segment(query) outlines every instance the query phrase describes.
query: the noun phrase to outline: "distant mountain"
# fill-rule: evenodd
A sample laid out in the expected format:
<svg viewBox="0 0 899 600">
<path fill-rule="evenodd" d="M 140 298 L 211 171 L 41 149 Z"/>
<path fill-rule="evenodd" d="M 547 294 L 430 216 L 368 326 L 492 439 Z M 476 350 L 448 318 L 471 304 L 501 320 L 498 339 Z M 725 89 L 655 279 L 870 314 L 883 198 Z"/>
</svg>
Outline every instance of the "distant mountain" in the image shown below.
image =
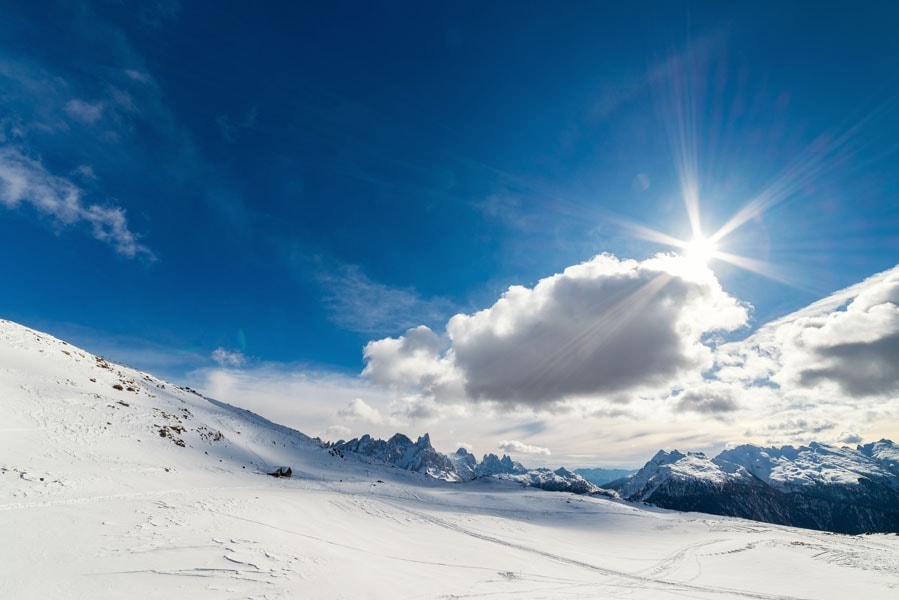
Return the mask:
<svg viewBox="0 0 899 600">
<path fill-rule="evenodd" d="M 380 460 L 406 470 L 423 473 L 435 478 L 450 481 L 460 481 L 454 463 L 444 455 L 435 450 L 431 445 L 429 435 L 426 433 L 415 442 L 401 433 L 397 433 L 388 440 L 373 439 L 370 435 L 365 435 L 360 438 L 336 443 L 331 447 L 340 452 L 351 452 Z"/>
<path fill-rule="evenodd" d="M 636 472 L 637 470 L 597 468 L 580 468 L 573 471 L 595 485 L 602 487 L 603 485 L 627 476 Z"/>
<path fill-rule="evenodd" d="M 561 468 L 554 471 L 547 469 L 529 469 L 505 455 L 501 458 L 494 454 L 485 454 L 480 462 L 469 452 L 463 448 L 448 456 L 436 451 L 431 444 L 427 432 L 415 442 L 398 432 L 388 440 L 374 439 L 367 434 L 359 438 L 326 445 L 333 451 L 342 455 L 349 452 L 375 459 L 403 469 L 419 472 L 444 481 L 461 482 L 488 477 L 515 481 L 526 486 L 552 491 L 566 491 L 579 494 L 602 493 L 600 489 L 576 473 Z"/>
<path fill-rule="evenodd" d="M 853 449 L 814 443 L 807 446 L 772 448 L 743 445 L 710 458 L 702 453 L 659 452 L 636 473 L 605 485 L 627 500 L 644 502 L 664 508 L 740 517 L 766 522 L 842 533 L 899 532 L 899 449 L 892 441 L 882 440 Z"/>
</svg>

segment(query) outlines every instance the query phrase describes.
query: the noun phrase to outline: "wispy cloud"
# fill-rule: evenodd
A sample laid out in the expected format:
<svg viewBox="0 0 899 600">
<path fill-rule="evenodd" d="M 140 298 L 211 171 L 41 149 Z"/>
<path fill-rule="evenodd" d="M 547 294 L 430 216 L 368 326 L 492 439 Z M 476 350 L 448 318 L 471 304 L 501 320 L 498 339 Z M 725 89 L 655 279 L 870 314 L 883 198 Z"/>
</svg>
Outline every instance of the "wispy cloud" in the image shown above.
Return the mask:
<svg viewBox="0 0 899 600">
<path fill-rule="evenodd" d="M 134 81 L 142 83 L 150 83 L 152 80 L 151 76 L 146 72 L 135 69 L 125 69 L 124 72 L 127 77 Z"/>
<path fill-rule="evenodd" d="M 156 260 L 153 252 L 139 241 L 139 237 L 129 228 L 124 209 L 113 205 L 102 206 L 85 202 L 85 192 L 69 180 L 51 173 L 37 160 L 27 157 L 17 150 L 9 146 L 0 148 L 0 204 L 9 209 L 15 209 L 24 204 L 30 205 L 40 214 L 51 219 L 57 226 L 89 225 L 93 237 L 114 247 L 118 253 L 129 258 L 141 258 Z"/>
<path fill-rule="evenodd" d="M 342 265 L 319 271 L 318 280 L 324 291 L 324 301 L 335 323 L 348 330 L 375 335 L 404 330 L 422 323 L 433 323 L 445 318 L 452 310 L 452 302 L 443 298 L 423 298 L 412 288 L 396 288 L 372 280 L 357 265 Z"/>
<path fill-rule="evenodd" d="M 66 113 L 78 120 L 90 124 L 94 124 L 102 117 L 104 106 L 102 102 L 89 102 L 79 99 L 72 99 L 67 102 L 64 108 Z"/>
<path fill-rule="evenodd" d="M 59 229 L 82 226 L 95 238 L 110 245 L 120 254 L 129 258 L 156 259 L 155 253 L 142 241 L 129 222 L 122 198 L 127 199 L 129 208 L 146 200 L 123 185 L 110 189 L 103 175 L 114 171 L 120 180 L 127 181 L 126 175 L 146 168 L 146 164 L 139 164 L 143 149 L 137 145 L 135 124 L 141 121 L 153 121 L 154 129 L 174 145 L 166 150 L 183 154 L 184 138 L 176 133 L 169 113 L 162 103 L 160 90 L 145 72 L 128 68 L 99 70 L 94 64 L 84 65 L 84 71 L 66 71 L 57 65 L 11 55 L 0 48 L 0 77 L 5 83 L 0 105 L 0 205 L 11 209 L 27 205 Z M 73 37 L 101 40 L 111 62 L 139 64 L 143 62 L 119 30 L 100 20 L 86 25 L 83 21 L 73 24 Z M 85 18 L 91 11 L 87 8 L 77 19 Z"/>
</svg>

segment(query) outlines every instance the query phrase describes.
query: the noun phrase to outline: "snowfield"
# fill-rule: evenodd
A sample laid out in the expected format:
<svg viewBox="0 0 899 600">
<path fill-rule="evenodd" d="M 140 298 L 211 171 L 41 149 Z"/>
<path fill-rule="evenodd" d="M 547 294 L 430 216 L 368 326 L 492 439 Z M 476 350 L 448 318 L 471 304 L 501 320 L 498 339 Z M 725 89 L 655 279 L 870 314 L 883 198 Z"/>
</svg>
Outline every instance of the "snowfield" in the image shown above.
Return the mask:
<svg viewBox="0 0 899 600">
<path fill-rule="evenodd" d="M 0 323 L 0 599 L 196 598 L 237 599 L 314 598 L 399 599 L 454 598 L 804 599 L 899 598 L 899 535 L 845 536 L 691 513 L 677 513 L 605 499 L 527 489 L 514 482 L 490 479 L 449 483 L 346 455 L 343 459 L 302 434 L 129 368 L 115 365 L 54 338 L 7 321 Z M 275 478 L 264 474 L 280 466 L 291 466 L 294 478 Z"/>
</svg>

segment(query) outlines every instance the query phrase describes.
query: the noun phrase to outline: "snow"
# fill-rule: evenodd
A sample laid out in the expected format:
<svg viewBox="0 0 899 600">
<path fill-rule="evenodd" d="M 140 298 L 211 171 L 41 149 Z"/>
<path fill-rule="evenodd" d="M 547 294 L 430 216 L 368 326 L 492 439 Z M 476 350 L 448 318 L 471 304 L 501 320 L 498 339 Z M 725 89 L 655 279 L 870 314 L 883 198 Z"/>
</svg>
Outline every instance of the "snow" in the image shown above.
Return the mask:
<svg viewBox="0 0 899 600">
<path fill-rule="evenodd" d="M 727 463 L 744 467 L 756 477 L 782 491 L 786 491 L 820 483 L 858 484 L 860 477 L 894 479 L 893 474 L 879 461 L 888 459 L 893 442 L 881 441 L 876 452 L 872 446 L 871 452 L 867 454 L 861 450 L 813 443 L 808 446 L 772 448 L 762 448 L 746 445 L 722 452 L 715 460 L 722 464 Z"/>
<path fill-rule="evenodd" d="M 142 372 L 109 363 L 64 342 L 6 321 L 0 321 L 0 558 L 0 598 L 375 598 L 599 598 L 667 599 L 896 597 L 899 586 L 899 535 L 843 536 L 705 515 L 676 513 L 605 499 L 522 488 L 518 483 L 489 478 L 449 484 L 423 474 L 375 464 L 349 454 L 343 459 L 302 434 L 235 407 L 213 401 Z M 282 465 L 292 467 L 293 478 L 271 478 L 264 473 Z M 692 455 L 695 466 L 709 460 Z"/>
</svg>

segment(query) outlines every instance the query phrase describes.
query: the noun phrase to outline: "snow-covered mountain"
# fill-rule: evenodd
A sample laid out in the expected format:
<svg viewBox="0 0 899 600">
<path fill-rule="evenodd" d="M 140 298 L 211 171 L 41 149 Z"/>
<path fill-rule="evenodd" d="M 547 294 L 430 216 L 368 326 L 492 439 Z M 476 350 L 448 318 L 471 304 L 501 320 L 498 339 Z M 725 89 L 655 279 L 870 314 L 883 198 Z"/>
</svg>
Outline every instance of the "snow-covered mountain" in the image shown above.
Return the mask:
<svg viewBox="0 0 899 600">
<path fill-rule="evenodd" d="M 429 434 L 425 433 L 414 442 L 404 434 L 397 433 L 388 440 L 374 439 L 367 434 L 360 438 L 334 443 L 331 447 L 342 454 L 350 452 L 378 460 L 406 470 L 422 473 L 437 479 L 456 482 L 462 480 L 457 473 L 454 463 L 446 456 L 435 450 L 431 444 Z"/>
<path fill-rule="evenodd" d="M 899 535 L 841 536 L 729 518 L 681 514 L 597 496 L 543 493 L 497 477 L 478 477 L 460 486 L 352 453 L 342 453 L 248 411 L 215 401 L 144 372 L 118 365 L 42 333 L 0 319 L 0 536 L 0 597 L 27 600 L 88 597 L 93 600 L 187 598 L 364 598 L 376 600 L 485 597 L 530 600 L 571 596 L 663 600 L 740 598 L 837 600 L 854 594 L 875 600 L 893 598 L 899 585 Z M 890 447 L 873 445 L 864 451 L 889 463 Z M 457 452 L 449 460 L 475 468 L 478 462 Z M 280 466 L 289 467 L 293 477 L 267 477 Z"/>
<path fill-rule="evenodd" d="M 853 449 L 814 443 L 807 446 L 772 448 L 744 445 L 723 452 L 711 459 L 702 453 L 659 452 L 636 474 L 606 485 L 628 500 L 646 502 L 660 507 L 742 517 L 760 521 L 845 533 L 880 532 L 899 532 L 899 449 L 892 441 L 882 440 Z"/>
<path fill-rule="evenodd" d="M 480 462 L 464 448 L 460 448 L 453 454 L 445 455 L 433 449 L 428 432 L 414 442 L 403 434 L 397 433 L 388 440 L 374 439 L 367 435 L 347 441 L 342 441 L 325 445 L 341 456 L 353 453 L 377 460 L 399 468 L 425 474 L 436 479 L 452 482 L 463 482 L 486 477 L 492 477 L 516 482 L 522 485 L 552 491 L 563 491 L 581 494 L 600 493 L 600 489 L 576 473 L 563 468 L 555 470 L 541 469 L 530 470 L 506 455 L 501 458 L 494 454 L 486 454 Z"/>
</svg>

